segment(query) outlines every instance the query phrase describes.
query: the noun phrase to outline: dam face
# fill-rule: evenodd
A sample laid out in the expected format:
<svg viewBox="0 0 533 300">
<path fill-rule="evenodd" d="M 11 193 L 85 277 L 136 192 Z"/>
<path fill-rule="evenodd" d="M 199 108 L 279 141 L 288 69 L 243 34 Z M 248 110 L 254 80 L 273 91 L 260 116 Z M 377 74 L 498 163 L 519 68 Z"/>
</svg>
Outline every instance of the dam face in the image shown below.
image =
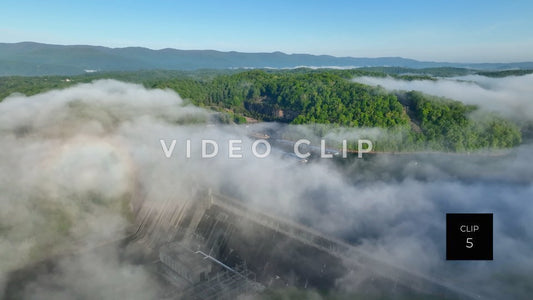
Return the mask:
<svg viewBox="0 0 533 300">
<path fill-rule="evenodd" d="M 222 261 L 230 265 L 237 265 L 245 263 L 251 271 L 255 273 L 258 281 L 271 285 L 309 287 L 324 289 L 334 288 L 335 280 L 343 275 L 346 271 L 340 259 L 328 253 L 310 246 L 292 238 L 280 232 L 254 221 L 253 219 L 230 212 L 219 206 L 215 205 L 206 210 L 195 231 L 197 238 L 205 242 L 205 247 Z"/>
<path fill-rule="evenodd" d="M 293 237 L 301 228 L 291 229 L 294 225 L 280 219 L 250 210 L 236 200 L 206 191 L 195 195 L 190 201 L 182 202 L 177 207 L 176 202 L 161 203 L 159 207 L 141 207 L 138 211 L 139 229 L 128 242 L 129 246 L 137 247 L 141 245 L 149 260 L 157 259 L 157 254 L 170 245 L 179 245 L 202 258 L 204 253 L 218 261 L 210 273 L 206 273 L 203 281 L 214 276 L 220 270 L 227 271 L 226 267 L 235 270 L 244 268 L 250 281 L 266 287 L 286 287 L 288 286 L 326 290 L 335 288 L 335 281 L 347 272 L 341 259 L 325 251 Z M 191 287 L 202 283 L 201 279 L 182 286 Z M 164 271 L 169 273 L 168 263 Z M 169 269 L 177 270 L 175 265 Z M 184 263 L 183 268 L 187 268 Z M 181 252 L 185 256 L 189 256 Z"/>
<path fill-rule="evenodd" d="M 187 261 L 195 260 L 199 257 L 205 259 L 195 267 L 187 263 L 175 263 L 160 259 L 158 272 L 166 274 L 164 278 L 171 283 L 167 293 L 179 298 L 176 294 L 185 299 L 231 299 L 241 294 L 256 294 L 264 290 L 292 287 L 325 291 L 339 291 L 339 281 L 345 286 L 351 284 L 358 295 L 367 295 L 373 298 L 400 299 L 424 296 L 436 296 L 440 299 L 472 299 L 470 295 L 441 283 L 380 262 L 362 253 L 350 245 L 292 221 L 252 209 L 241 201 L 205 190 L 197 193 L 186 202 L 163 202 L 160 207 L 142 208 L 138 211 L 139 229 L 128 245 L 142 245 L 151 260 L 171 245 L 182 249 L 173 251 L 177 256 L 190 257 Z"/>
<path fill-rule="evenodd" d="M 139 201 L 134 208 L 135 224 L 126 235 L 100 244 L 96 248 L 74 250 L 25 267 L 14 272 L 8 278 L 4 298 L 9 299 L 23 299 L 22 290 L 36 278 L 53 275 L 57 262 L 63 259 L 87 253 L 118 251 L 122 262 L 142 266 L 154 278 L 159 299 L 235 299 L 243 295 L 255 297 L 267 290 L 280 290 L 291 288 L 302 291 L 313 290 L 340 295 L 347 299 L 357 297 L 367 299 L 406 299 L 421 298 L 454 299 L 471 299 L 476 298 L 444 283 L 397 268 L 376 260 L 346 243 L 289 220 L 251 208 L 241 201 L 212 192 L 208 189 L 198 189 L 199 192 L 185 193 L 180 197 L 163 201 Z"/>
</svg>

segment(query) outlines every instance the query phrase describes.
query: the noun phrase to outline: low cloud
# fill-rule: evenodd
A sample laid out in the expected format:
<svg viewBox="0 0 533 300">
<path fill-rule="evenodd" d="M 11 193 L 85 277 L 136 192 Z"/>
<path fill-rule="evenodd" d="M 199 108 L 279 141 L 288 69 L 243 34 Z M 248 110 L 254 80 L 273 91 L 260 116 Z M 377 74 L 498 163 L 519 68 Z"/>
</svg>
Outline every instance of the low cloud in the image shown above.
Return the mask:
<svg viewBox="0 0 533 300">
<path fill-rule="evenodd" d="M 450 78 L 443 78 L 435 80 L 405 80 L 395 79 L 391 77 L 358 77 L 353 80 L 357 82 L 370 85 L 379 85 L 389 90 L 404 90 L 409 91 L 414 90 L 433 95 L 445 97 L 457 100 L 467 104 L 477 105 L 482 108 L 491 111 L 495 111 L 500 113 L 507 117 L 519 120 L 533 120 L 533 74 L 521 76 L 510 76 L 502 78 L 493 78 L 477 75 L 473 75 Z"/>
<path fill-rule="evenodd" d="M 279 153 L 264 159 L 255 158 L 249 151 L 252 141 L 245 136 L 251 131 L 281 130 L 279 124 L 260 124 L 255 127 L 191 124 L 191 120 L 207 120 L 211 113 L 191 106 L 184 106 L 179 96 L 171 91 L 146 89 L 141 86 L 109 80 L 103 80 L 28 97 L 20 95 L 12 96 L 0 103 L 0 208 L 0 280 L 8 281 L 11 272 L 53 254 L 88 248 L 122 236 L 132 220 L 131 209 L 141 200 L 156 208 L 164 208 L 165 203 L 190 200 L 195 186 L 212 188 L 243 200 L 249 205 L 297 220 L 318 230 L 353 243 L 359 249 L 391 264 L 449 282 L 453 286 L 496 298 L 512 295 L 516 299 L 528 299 L 533 285 L 529 276 L 533 270 L 533 230 L 529 224 L 533 214 L 529 200 L 533 198 L 532 145 L 524 145 L 503 157 L 428 155 L 384 155 L 361 160 L 345 161 L 342 165 L 326 160 L 301 166 L 282 159 Z M 151 298 L 159 292 L 146 269 L 120 259 L 120 249 L 113 247 L 107 251 L 59 259 L 57 271 L 44 278 L 37 278 L 29 283 L 23 292 L 26 297 L 37 295 L 41 298 Z M 445 216 L 446 212 L 494 212 L 494 262 L 448 262 L 444 260 Z M 200 159 L 198 154 L 201 138 L 219 141 L 220 152 L 216 159 Z M 244 159 L 227 159 L 227 140 L 243 139 Z M 476 83 L 444 82 L 453 86 L 466 86 L 465 90 L 500 91 L 505 87 L 494 83 L 490 90 Z M 354 131 L 342 128 L 334 138 L 353 138 L 379 133 L 375 130 Z M 173 158 L 165 158 L 159 139 L 178 140 Z M 339 288 L 348 290 L 353 280 L 348 277 L 338 281 Z M 187 138 L 192 142 L 192 158 L 185 158 Z M 297 127 L 293 131 L 312 135 L 312 129 Z M 389 79 L 382 82 L 403 83 Z"/>
</svg>

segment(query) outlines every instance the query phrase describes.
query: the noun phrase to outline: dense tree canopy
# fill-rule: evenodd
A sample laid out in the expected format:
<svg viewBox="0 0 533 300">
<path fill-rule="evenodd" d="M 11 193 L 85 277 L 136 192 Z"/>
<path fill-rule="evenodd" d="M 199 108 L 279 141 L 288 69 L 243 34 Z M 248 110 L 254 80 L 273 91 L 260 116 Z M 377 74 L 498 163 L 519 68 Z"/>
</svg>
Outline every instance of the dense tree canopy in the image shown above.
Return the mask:
<svg viewBox="0 0 533 300">
<path fill-rule="evenodd" d="M 0 77 L 0 100 L 14 92 L 30 95 L 56 88 L 63 88 L 73 84 L 103 78 L 110 78 L 143 84 L 149 88 L 165 88 L 175 90 L 185 99 L 196 105 L 213 109 L 222 112 L 221 122 L 246 123 L 245 116 L 264 121 L 275 121 L 296 124 L 323 124 L 333 128 L 340 126 L 347 127 L 379 127 L 389 132 L 376 143 L 379 149 L 396 151 L 422 149 L 453 151 L 466 151 L 483 148 L 504 148 L 516 146 L 521 142 L 520 130 L 516 125 L 495 115 L 485 113 L 481 116 L 472 117 L 477 108 L 455 101 L 422 94 L 414 91 L 392 93 L 378 87 L 372 87 L 350 81 L 355 75 L 387 76 L 374 70 L 320 70 L 296 69 L 286 71 L 260 70 L 240 71 L 236 70 L 183 72 L 179 71 L 155 71 L 90 74 L 68 78 L 54 76 L 38 77 Z M 457 70 L 443 70 L 450 73 Z"/>
</svg>

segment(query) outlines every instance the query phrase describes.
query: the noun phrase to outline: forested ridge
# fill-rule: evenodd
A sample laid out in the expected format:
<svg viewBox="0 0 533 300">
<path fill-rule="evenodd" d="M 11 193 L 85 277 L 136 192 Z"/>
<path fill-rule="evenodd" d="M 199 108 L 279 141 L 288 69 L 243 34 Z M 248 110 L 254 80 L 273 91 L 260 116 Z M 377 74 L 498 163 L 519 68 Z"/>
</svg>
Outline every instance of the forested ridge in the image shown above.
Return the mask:
<svg viewBox="0 0 533 300">
<path fill-rule="evenodd" d="M 372 87 L 350 81 L 354 76 L 388 76 L 381 70 L 360 69 L 346 70 L 320 70 L 296 69 L 283 71 L 267 70 L 187 71 L 157 71 L 101 73 L 68 77 L 49 76 L 39 77 L 0 77 L 0 99 L 14 92 L 30 95 L 57 88 L 64 88 L 76 83 L 89 82 L 96 79 L 109 78 L 142 84 L 149 88 L 163 88 L 175 90 L 183 98 L 198 106 L 220 111 L 228 122 L 245 123 L 247 117 L 262 121 L 275 121 L 294 124 L 324 124 L 321 134 L 339 127 L 353 127 L 360 128 L 377 127 L 388 133 L 375 141 L 378 150 L 405 151 L 421 149 L 445 151 L 467 151 L 485 148 L 509 148 L 521 143 L 521 133 L 517 125 L 494 114 L 474 114 L 479 108 L 456 101 L 427 95 L 417 92 L 389 92 L 379 87 Z M 410 80 L 412 76 L 433 78 L 423 72 L 418 75 L 407 75 L 391 74 L 396 77 Z M 458 71 L 454 69 L 442 69 L 440 73 Z"/>
</svg>

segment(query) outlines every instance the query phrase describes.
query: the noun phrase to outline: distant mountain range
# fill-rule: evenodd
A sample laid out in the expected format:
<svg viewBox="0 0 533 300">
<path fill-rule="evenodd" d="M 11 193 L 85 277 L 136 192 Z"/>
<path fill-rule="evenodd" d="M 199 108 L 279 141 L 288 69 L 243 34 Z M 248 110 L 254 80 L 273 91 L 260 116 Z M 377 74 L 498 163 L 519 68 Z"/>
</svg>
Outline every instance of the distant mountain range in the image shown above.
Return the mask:
<svg viewBox="0 0 533 300">
<path fill-rule="evenodd" d="M 139 47 L 111 48 L 99 46 L 77 45 L 55 45 L 29 42 L 19 43 L 0 43 L 0 76 L 21 75 L 25 76 L 44 75 L 74 75 L 89 72 L 152 70 L 152 69 L 175 70 L 244 68 L 293 68 L 302 66 L 311 67 L 338 67 L 342 68 L 392 66 L 414 68 L 454 67 L 484 70 L 533 69 L 533 62 L 499 63 L 464 63 L 432 62 L 420 61 L 398 57 L 363 58 L 349 57 L 336 57 L 327 55 L 287 54 L 281 52 L 263 53 L 224 52 L 212 50 L 189 50 L 167 49 L 155 50 Z"/>
</svg>

